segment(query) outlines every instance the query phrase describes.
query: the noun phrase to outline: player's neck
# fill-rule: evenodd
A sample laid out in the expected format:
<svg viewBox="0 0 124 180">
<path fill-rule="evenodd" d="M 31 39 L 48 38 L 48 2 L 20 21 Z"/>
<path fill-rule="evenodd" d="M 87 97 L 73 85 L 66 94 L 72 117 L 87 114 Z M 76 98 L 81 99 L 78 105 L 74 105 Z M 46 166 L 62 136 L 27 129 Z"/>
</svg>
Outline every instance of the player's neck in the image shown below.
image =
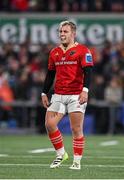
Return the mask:
<svg viewBox="0 0 124 180">
<path fill-rule="evenodd" d="M 64 50 L 62 51 L 66 51 L 71 48 L 76 46 L 78 43 L 76 42 L 72 42 L 74 43 L 66 44 L 61 44 L 60 47 Z"/>
</svg>

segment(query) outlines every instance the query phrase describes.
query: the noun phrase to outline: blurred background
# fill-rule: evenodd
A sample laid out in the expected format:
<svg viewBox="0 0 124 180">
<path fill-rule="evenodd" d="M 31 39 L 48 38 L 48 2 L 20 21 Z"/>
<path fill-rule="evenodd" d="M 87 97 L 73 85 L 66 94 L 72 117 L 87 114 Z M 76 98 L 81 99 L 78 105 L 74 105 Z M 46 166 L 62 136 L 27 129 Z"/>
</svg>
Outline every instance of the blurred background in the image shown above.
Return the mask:
<svg viewBox="0 0 124 180">
<path fill-rule="evenodd" d="M 0 134 L 36 134 L 40 133 L 45 134 L 46 132 L 44 124 L 45 110 L 42 106 L 40 95 L 42 91 L 42 87 L 47 69 L 48 56 L 51 49 L 57 45 L 58 41 L 58 35 L 57 28 L 59 23 L 63 20 L 71 20 L 77 24 L 77 41 L 88 46 L 93 54 L 94 66 L 91 85 L 89 95 L 89 103 L 86 112 L 84 130 L 86 135 L 95 134 L 124 134 L 124 1 L 122 0 L 5 0 L 0 2 Z M 65 116 L 59 125 L 62 132 L 69 135 L 71 132 L 69 126 L 68 116 Z M 53 92 L 53 87 L 51 89 L 49 98 Z"/>
</svg>

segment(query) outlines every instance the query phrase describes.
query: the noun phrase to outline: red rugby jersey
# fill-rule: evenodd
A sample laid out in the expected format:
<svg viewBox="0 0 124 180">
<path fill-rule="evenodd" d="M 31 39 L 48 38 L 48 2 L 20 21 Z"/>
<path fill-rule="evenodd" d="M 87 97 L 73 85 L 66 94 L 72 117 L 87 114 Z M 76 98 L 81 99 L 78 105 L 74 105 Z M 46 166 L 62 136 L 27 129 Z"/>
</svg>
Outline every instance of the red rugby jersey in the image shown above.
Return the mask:
<svg viewBox="0 0 124 180">
<path fill-rule="evenodd" d="M 59 46 L 51 50 L 48 63 L 48 69 L 51 70 L 56 70 L 56 73 L 54 90 L 56 94 L 70 95 L 79 94 L 81 93 L 83 86 L 83 72 L 82 68 L 88 66 L 93 66 L 93 62 L 91 53 L 89 49 L 84 45 L 76 43 L 78 44 L 73 47 L 72 47 L 65 52 Z"/>
</svg>

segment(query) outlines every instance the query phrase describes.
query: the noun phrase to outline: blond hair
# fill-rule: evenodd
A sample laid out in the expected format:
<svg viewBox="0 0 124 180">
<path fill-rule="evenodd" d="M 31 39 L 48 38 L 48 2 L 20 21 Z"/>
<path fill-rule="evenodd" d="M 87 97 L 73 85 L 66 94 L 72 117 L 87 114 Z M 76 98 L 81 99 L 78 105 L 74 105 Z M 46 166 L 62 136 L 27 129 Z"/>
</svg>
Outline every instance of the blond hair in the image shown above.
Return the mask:
<svg viewBox="0 0 124 180">
<path fill-rule="evenodd" d="M 60 29 L 62 26 L 69 25 L 74 32 L 76 32 L 76 26 L 73 22 L 69 21 L 65 20 L 67 21 L 62 21 L 59 26 Z"/>
</svg>

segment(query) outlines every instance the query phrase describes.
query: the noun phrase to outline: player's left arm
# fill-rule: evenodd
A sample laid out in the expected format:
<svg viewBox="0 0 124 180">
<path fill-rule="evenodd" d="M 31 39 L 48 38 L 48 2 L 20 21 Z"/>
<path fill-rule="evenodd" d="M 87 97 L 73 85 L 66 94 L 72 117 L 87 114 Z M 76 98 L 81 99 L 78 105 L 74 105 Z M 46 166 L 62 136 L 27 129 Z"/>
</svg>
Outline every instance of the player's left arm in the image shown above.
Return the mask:
<svg viewBox="0 0 124 180">
<path fill-rule="evenodd" d="M 80 95 L 79 96 L 79 100 L 80 104 L 82 104 L 88 101 L 88 93 L 91 80 L 92 72 L 92 66 L 88 66 L 83 68 L 84 78 L 83 89 Z"/>
<path fill-rule="evenodd" d="M 83 47 L 82 52 L 84 52 L 80 54 L 82 54 L 81 57 L 81 64 L 83 71 L 82 73 L 84 74 L 83 83 L 83 87 L 82 91 L 79 96 L 79 100 L 80 104 L 82 104 L 88 101 L 88 93 L 91 80 L 92 73 L 93 63 L 92 55 L 90 51 L 87 47 Z"/>
</svg>

